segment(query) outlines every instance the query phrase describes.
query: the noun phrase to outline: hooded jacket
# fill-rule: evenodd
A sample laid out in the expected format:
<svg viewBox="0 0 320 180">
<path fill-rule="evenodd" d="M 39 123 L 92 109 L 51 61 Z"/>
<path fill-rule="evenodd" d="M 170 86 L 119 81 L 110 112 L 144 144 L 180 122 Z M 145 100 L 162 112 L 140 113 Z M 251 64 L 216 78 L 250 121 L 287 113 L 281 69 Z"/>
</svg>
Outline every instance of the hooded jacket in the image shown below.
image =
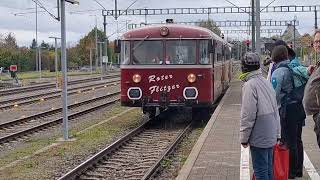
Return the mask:
<svg viewBox="0 0 320 180">
<path fill-rule="evenodd" d="M 244 81 L 245 81 L 242 91 L 241 121 L 240 122 L 240 143 L 248 143 L 252 146 L 263 148 L 269 148 L 275 145 L 278 137 L 280 139 L 280 119 L 276 99 L 276 95 L 269 81 L 266 80 L 262 75 L 261 70 L 253 71 L 248 74 Z"/>
<path fill-rule="evenodd" d="M 299 87 L 304 84 L 306 83 L 309 78 L 308 72 L 308 68 L 304 66 L 302 66 L 298 58 L 294 58 L 296 59 L 291 60 L 288 66 L 292 69 L 293 73 L 299 76 L 300 76 L 300 78 L 296 76 L 292 77 L 294 78 L 294 81 L 295 87 Z"/>
<path fill-rule="evenodd" d="M 318 67 L 312 74 L 309 79 L 306 85 L 304 94 L 303 103 L 305 111 L 307 115 L 314 115 L 320 112 L 320 68 Z"/>
</svg>

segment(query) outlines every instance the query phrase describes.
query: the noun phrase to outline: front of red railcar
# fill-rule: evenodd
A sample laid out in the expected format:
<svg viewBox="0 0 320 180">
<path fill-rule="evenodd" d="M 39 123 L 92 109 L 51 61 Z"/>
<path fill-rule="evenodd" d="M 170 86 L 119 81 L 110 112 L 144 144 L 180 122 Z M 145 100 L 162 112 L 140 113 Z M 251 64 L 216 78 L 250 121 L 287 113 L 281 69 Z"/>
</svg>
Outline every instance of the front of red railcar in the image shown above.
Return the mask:
<svg viewBox="0 0 320 180">
<path fill-rule="evenodd" d="M 138 29 L 132 30 L 124 34 L 121 43 L 121 103 L 123 106 L 142 107 L 144 111 L 154 114 L 156 108 L 164 109 L 170 107 L 210 107 L 214 99 L 213 82 L 213 65 L 210 54 L 213 50 L 212 39 L 212 32 L 205 29 L 197 27 L 172 24 L 157 26 L 150 26 Z"/>
</svg>

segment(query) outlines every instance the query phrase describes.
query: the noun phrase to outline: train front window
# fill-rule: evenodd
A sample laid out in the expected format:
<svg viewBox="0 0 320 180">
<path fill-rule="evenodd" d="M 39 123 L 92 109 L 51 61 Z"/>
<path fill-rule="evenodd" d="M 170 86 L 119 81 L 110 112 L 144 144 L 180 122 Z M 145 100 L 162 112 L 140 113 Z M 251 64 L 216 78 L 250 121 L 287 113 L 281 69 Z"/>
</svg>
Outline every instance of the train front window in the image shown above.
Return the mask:
<svg viewBox="0 0 320 180">
<path fill-rule="evenodd" d="M 200 62 L 200 64 L 210 64 L 210 60 L 209 47 L 209 40 L 201 40 L 199 46 Z"/>
<path fill-rule="evenodd" d="M 126 65 L 130 63 L 130 42 L 128 41 L 123 41 L 121 45 L 121 64 L 125 64 Z"/>
<path fill-rule="evenodd" d="M 135 41 L 132 50 L 133 54 L 132 59 L 132 63 L 135 64 L 162 64 L 163 56 L 163 45 L 162 41 L 150 41 L 143 40 L 139 41 Z"/>
<path fill-rule="evenodd" d="M 195 64 L 196 62 L 196 41 L 194 40 L 173 40 L 171 41 L 167 41 L 166 46 L 166 52 L 165 63 L 168 64 Z"/>
</svg>

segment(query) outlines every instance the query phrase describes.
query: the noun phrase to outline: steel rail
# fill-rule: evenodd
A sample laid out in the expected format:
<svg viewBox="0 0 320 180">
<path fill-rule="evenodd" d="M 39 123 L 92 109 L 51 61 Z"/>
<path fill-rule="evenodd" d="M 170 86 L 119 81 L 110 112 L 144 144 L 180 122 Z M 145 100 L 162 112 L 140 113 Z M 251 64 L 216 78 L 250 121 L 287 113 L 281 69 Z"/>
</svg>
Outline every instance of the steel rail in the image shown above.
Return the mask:
<svg viewBox="0 0 320 180">
<path fill-rule="evenodd" d="M 11 99 L 0 101 L 0 110 L 6 109 L 13 108 L 17 106 L 28 104 L 31 104 L 43 99 L 44 100 L 52 99 L 57 98 L 61 96 L 61 94 L 58 94 L 62 91 L 52 91 L 54 92 L 49 92 L 38 94 L 33 95 L 29 96 L 20 97 L 15 99 Z M 69 91 L 68 95 L 70 95 L 78 93 L 79 90 L 81 90 L 81 92 L 86 92 L 92 90 L 92 88 L 99 89 L 106 87 L 107 87 L 118 84 L 119 80 L 113 80 L 113 81 L 97 83 L 73 88 L 68 89 Z M 45 98 L 40 98 L 40 97 L 44 97 Z"/>
<path fill-rule="evenodd" d="M 58 179 L 61 180 L 67 180 L 76 179 L 76 178 L 87 170 L 91 168 L 94 164 L 98 163 L 98 162 L 109 154 L 110 154 L 118 148 L 123 144 L 141 132 L 149 125 L 150 121 L 146 121 L 148 122 L 144 122 L 143 124 L 131 131 L 123 137 L 119 139 L 113 143 L 84 162 L 63 176 Z"/>
<path fill-rule="evenodd" d="M 15 94 L 27 92 L 36 90 L 40 90 L 50 88 L 54 88 L 56 84 L 54 83 L 49 83 L 45 84 L 32 86 L 23 87 L 13 88 L 2 90 L 0 90 L 0 96 L 3 96 Z M 100 81 L 101 79 L 101 77 L 96 77 L 94 78 L 84 79 L 76 80 L 68 82 L 68 85 L 72 85 L 77 84 L 94 81 Z M 105 78 L 110 78 L 121 77 L 118 75 L 107 75 L 109 76 L 105 76 Z"/>
<path fill-rule="evenodd" d="M 62 117 L 58 118 L 58 119 L 46 122 L 36 126 L 11 134 L 8 135 L 3 137 L 0 137 L 0 144 L 2 144 L 8 142 L 12 140 L 39 130 L 44 129 L 53 125 L 62 123 Z M 51 110 L 41 113 L 18 119 L 8 122 L 0 124 L 0 129 L 4 129 L 25 123 L 34 119 L 37 118 L 45 117 L 49 115 L 58 113 L 58 112 L 62 111 L 62 108 L 56 108 L 58 109 Z M 97 110 L 106 106 L 114 103 L 120 100 L 120 98 L 117 98 L 117 99 L 109 101 L 105 103 L 92 107 L 86 109 L 69 115 L 69 119 L 74 119 L 74 118 L 93 111 Z M 71 108 L 82 106 L 80 105 L 91 103 L 101 99 L 107 98 L 116 95 L 117 95 L 121 92 L 118 92 L 103 96 L 102 96 L 78 103 L 73 104 L 68 107 Z"/>
<path fill-rule="evenodd" d="M 171 154 L 174 150 L 180 143 L 191 128 L 191 122 L 182 132 L 178 137 L 170 146 L 161 156 L 157 162 L 152 166 L 142 178 L 142 180 L 146 180 L 152 178 L 152 176 L 156 173 L 160 166 L 162 161 Z"/>
<path fill-rule="evenodd" d="M 115 151 L 119 148 L 124 144 L 134 137 L 139 134 L 149 126 L 151 121 L 146 122 L 130 132 L 123 137 L 119 139 L 87 160 L 63 176 L 58 179 L 61 180 L 67 180 L 76 179 L 82 174 L 93 167 L 94 167 L 95 164 L 99 163 L 100 160 L 106 157 Z M 169 146 L 165 151 L 159 158 L 155 164 L 147 171 L 144 177 L 145 178 L 151 177 L 153 174 L 158 168 L 162 160 L 170 154 L 181 141 L 185 135 L 191 127 L 190 123 L 178 136 Z"/>
</svg>

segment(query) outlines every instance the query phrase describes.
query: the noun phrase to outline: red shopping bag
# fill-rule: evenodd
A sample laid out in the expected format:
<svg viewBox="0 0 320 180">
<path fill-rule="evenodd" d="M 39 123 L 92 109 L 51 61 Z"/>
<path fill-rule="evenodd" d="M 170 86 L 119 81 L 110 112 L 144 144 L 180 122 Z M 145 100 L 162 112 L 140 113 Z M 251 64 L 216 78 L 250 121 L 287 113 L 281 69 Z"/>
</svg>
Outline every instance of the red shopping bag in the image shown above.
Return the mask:
<svg viewBox="0 0 320 180">
<path fill-rule="evenodd" d="M 289 164 L 289 151 L 287 147 L 283 145 L 277 144 L 274 146 L 273 153 L 273 170 L 274 180 L 288 180 Z M 256 180 L 254 173 L 253 172 L 252 180 Z"/>
<path fill-rule="evenodd" d="M 289 167 L 289 151 L 287 147 L 283 145 L 279 144 L 277 144 L 274 146 L 273 155 L 273 169 L 274 179 L 277 180 L 286 180 L 288 179 Z"/>
</svg>

